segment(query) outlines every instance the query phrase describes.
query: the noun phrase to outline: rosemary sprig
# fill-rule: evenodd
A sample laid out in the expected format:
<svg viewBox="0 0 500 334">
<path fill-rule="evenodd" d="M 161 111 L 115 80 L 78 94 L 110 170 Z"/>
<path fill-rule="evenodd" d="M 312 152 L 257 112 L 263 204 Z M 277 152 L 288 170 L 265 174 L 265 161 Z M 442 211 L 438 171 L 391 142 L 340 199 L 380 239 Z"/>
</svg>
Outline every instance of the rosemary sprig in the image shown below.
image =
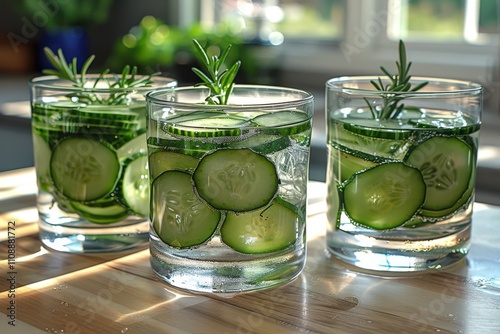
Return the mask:
<svg viewBox="0 0 500 334">
<path fill-rule="evenodd" d="M 49 75 L 54 75 L 62 79 L 65 79 L 73 82 L 74 86 L 83 88 L 85 84 L 86 80 L 86 75 L 89 68 L 96 56 L 92 55 L 84 62 L 80 74 L 78 74 L 77 61 L 77 57 L 73 58 L 70 63 L 67 62 L 62 50 L 58 48 L 57 54 L 58 55 L 54 54 L 50 48 L 45 47 L 44 50 L 45 55 L 54 68 L 55 69 L 44 69 L 42 73 Z"/>
<path fill-rule="evenodd" d="M 73 86 L 83 90 L 71 95 L 77 97 L 81 100 L 84 100 L 93 103 L 109 105 L 116 105 L 126 103 L 128 92 L 120 90 L 113 91 L 114 87 L 118 89 L 148 87 L 153 83 L 152 77 L 161 73 L 154 73 L 150 75 L 138 75 L 136 66 L 131 68 L 129 65 L 125 66 L 120 75 L 113 74 L 113 80 L 109 79 L 110 70 L 106 69 L 98 75 L 97 79 L 93 80 L 92 85 L 88 85 L 88 80 L 87 73 L 96 56 L 92 55 L 83 63 L 80 73 L 78 73 L 77 62 L 77 57 L 73 58 L 69 63 L 60 48 L 56 54 L 48 48 L 44 48 L 44 52 L 47 58 L 55 69 L 44 69 L 43 73 L 49 75 L 53 75 L 72 82 Z M 105 98 L 99 96 L 85 91 L 85 88 L 96 88 L 100 82 L 105 82 L 112 92 Z"/>
<path fill-rule="evenodd" d="M 209 88 L 210 92 L 209 96 L 204 100 L 209 104 L 226 105 L 234 87 L 234 80 L 241 65 L 241 61 L 237 61 L 228 69 L 223 67 L 232 45 L 230 45 L 220 53 L 220 56 L 215 55 L 210 57 L 197 40 L 192 40 L 199 56 L 200 60 L 206 68 L 208 74 L 207 76 L 204 72 L 197 68 L 192 68 L 193 72 L 201 78 L 202 82 L 194 85 L 197 86 L 205 86 Z"/>
<path fill-rule="evenodd" d="M 375 109 L 365 97 L 365 100 L 369 107 L 374 119 L 384 120 L 385 119 L 394 119 L 404 110 L 404 104 L 400 103 L 405 97 L 404 92 L 414 92 L 419 90 L 428 84 L 428 82 L 423 82 L 413 88 L 410 82 L 411 77 L 409 74 L 412 62 L 407 63 L 406 49 L 403 41 L 399 40 L 399 61 L 396 61 L 396 66 L 398 73 L 394 75 L 382 66 L 380 68 L 384 74 L 388 77 L 390 82 L 385 85 L 379 76 L 378 81 L 371 80 L 371 83 L 381 94 L 383 101 L 382 109 Z"/>
</svg>

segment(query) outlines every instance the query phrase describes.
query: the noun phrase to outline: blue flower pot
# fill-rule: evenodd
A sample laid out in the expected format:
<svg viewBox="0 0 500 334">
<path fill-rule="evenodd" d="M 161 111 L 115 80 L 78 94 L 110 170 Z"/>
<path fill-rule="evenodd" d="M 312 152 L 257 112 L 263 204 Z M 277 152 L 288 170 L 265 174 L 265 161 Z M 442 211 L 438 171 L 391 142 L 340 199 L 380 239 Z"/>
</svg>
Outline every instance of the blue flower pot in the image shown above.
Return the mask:
<svg viewBox="0 0 500 334">
<path fill-rule="evenodd" d="M 54 68 L 47 59 L 43 50 L 46 47 L 50 48 L 56 54 L 58 49 L 62 49 L 67 62 L 70 62 L 75 56 L 78 60 L 78 70 L 80 70 L 85 60 L 90 56 L 88 34 L 84 28 L 78 27 L 74 27 L 72 28 L 63 28 L 59 30 L 47 31 L 42 31 L 39 42 L 39 49 L 37 57 L 38 61 L 38 66 L 41 70 L 50 68 Z"/>
</svg>

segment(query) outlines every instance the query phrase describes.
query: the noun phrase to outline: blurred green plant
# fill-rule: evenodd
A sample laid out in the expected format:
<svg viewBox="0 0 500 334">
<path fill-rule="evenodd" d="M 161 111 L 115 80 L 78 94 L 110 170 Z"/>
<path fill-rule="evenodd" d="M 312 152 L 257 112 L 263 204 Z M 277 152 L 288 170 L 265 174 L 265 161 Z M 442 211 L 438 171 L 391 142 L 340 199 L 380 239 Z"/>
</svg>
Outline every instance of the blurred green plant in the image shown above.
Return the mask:
<svg viewBox="0 0 500 334">
<path fill-rule="evenodd" d="M 255 61 L 248 50 L 242 38 L 232 30 L 230 25 L 222 23 L 210 29 L 204 28 L 201 24 L 197 23 L 185 28 L 171 26 L 152 16 L 145 16 L 138 25 L 131 28 L 129 33 L 123 36 L 116 42 L 111 56 L 108 60 L 106 66 L 112 70 L 122 68 L 127 64 L 134 64 L 142 71 L 146 73 L 161 71 L 169 75 L 174 76 L 180 81 L 188 81 L 197 80 L 190 68 L 201 64 L 192 41 L 196 40 L 206 49 L 209 56 L 218 54 L 232 44 L 231 53 L 227 59 L 227 63 L 233 63 L 240 59 L 243 65 L 242 70 L 247 76 L 252 74 L 255 69 Z"/>
<path fill-rule="evenodd" d="M 49 31 L 63 28 L 78 27 L 87 28 L 94 25 L 103 23 L 107 20 L 113 0 L 49 0 L 45 1 L 41 0 L 16 0 L 14 3 L 17 10 L 23 15 L 26 15 L 30 20 L 36 16 L 47 18 L 42 27 Z"/>
</svg>

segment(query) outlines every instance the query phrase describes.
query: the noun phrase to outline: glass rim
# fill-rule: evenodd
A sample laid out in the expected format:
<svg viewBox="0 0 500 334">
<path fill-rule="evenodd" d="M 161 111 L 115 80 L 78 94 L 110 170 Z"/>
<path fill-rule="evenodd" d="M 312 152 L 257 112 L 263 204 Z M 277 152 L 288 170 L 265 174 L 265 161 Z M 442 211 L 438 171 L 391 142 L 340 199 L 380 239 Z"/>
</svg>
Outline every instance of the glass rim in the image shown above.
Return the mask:
<svg viewBox="0 0 500 334">
<path fill-rule="evenodd" d="M 250 90 L 259 89 L 263 91 L 279 92 L 280 91 L 299 95 L 299 97 L 287 100 L 283 99 L 275 102 L 258 103 L 258 98 L 255 103 L 243 104 L 229 104 L 225 105 L 213 104 L 206 104 L 174 101 L 158 98 L 157 95 L 170 94 L 173 92 L 202 91 L 208 91 L 209 89 L 205 86 L 179 86 L 171 90 L 163 88 L 155 89 L 146 94 L 146 99 L 148 103 L 154 103 L 160 105 L 167 105 L 170 107 L 182 109 L 189 109 L 193 108 L 206 110 L 223 109 L 239 110 L 248 109 L 253 109 L 257 108 L 262 109 L 268 109 L 281 108 L 293 106 L 295 107 L 311 103 L 314 99 L 313 94 L 305 90 L 288 87 L 286 87 L 267 85 L 235 84 L 233 90 L 232 94 L 238 93 L 239 90 Z M 204 102 L 202 99 L 200 102 Z"/>
<path fill-rule="evenodd" d="M 420 76 L 411 77 L 410 83 L 419 83 L 427 81 L 429 84 L 446 85 L 449 87 L 455 86 L 457 88 L 451 89 L 444 89 L 440 90 L 436 89 L 429 90 L 409 91 L 390 91 L 386 90 L 380 91 L 374 88 L 372 89 L 349 87 L 343 86 L 344 84 L 357 82 L 370 83 L 370 81 L 378 81 L 379 78 L 389 82 L 388 78 L 382 76 L 372 75 L 368 75 L 366 76 L 343 76 L 332 78 L 326 81 L 326 88 L 333 91 L 342 91 L 347 93 L 373 95 L 387 94 L 402 95 L 411 95 L 416 97 L 420 97 L 437 95 L 441 96 L 446 95 L 469 94 L 479 93 L 483 91 L 483 86 L 476 82 L 457 79 L 452 79 L 436 77 L 428 77 Z"/>
<path fill-rule="evenodd" d="M 41 76 L 36 76 L 29 81 L 31 88 L 39 88 L 71 92 L 86 92 L 95 93 L 118 92 L 116 91 L 125 92 L 132 92 L 149 91 L 153 89 L 163 88 L 170 90 L 176 87 L 178 83 L 176 79 L 170 77 L 158 76 L 152 76 L 153 85 L 136 87 L 73 87 L 71 81 L 59 77 L 54 75 L 43 75 Z M 87 74 L 86 77 L 92 80 L 95 80 L 101 77 L 106 80 L 112 79 L 113 83 L 117 81 L 121 78 L 121 75 L 115 74 L 107 74 L 103 76 L 99 74 Z M 137 75 L 138 78 L 147 76 L 145 75 Z"/>
</svg>

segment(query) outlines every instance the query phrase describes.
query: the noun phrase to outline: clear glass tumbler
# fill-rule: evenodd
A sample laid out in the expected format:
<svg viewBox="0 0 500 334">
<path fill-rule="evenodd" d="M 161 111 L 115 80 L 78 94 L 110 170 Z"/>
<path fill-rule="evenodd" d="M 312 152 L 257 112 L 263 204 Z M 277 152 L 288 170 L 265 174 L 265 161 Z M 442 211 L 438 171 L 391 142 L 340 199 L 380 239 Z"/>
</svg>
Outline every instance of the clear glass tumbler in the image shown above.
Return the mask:
<svg viewBox="0 0 500 334">
<path fill-rule="evenodd" d="M 429 82 L 424 88 L 415 92 L 376 91 L 371 81 L 378 82 L 378 77 L 340 77 L 326 82 L 326 104 L 328 167 L 327 172 L 328 194 L 327 198 L 328 214 L 327 245 L 333 255 L 350 264 L 364 269 L 387 271 L 416 271 L 447 266 L 464 257 L 469 249 L 479 135 L 482 107 L 482 87 L 476 83 L 434 78 L 414 78 L 410 81 L 413 87 L 423 82 Z"/>
<path fill-rule="evenodd" d="M 152 86 L 132 88 L 116 88 L 111 86 L 118 78 L 110 76 L 87 75 L 87 86 L 83 88 L 74 87 L 71 82 L 51 76 L 36 77 L 30 82 L 34 152 L 38 189 L 37 203 L 39 215 L 39 233 L 42 243 L 49 248 L 64 252 L 85 253 L 115 251 L 146 245 L 149 237 L 149 185 L 147 163 L 146 128 L 146 109 L 145 94 L 156 86 L 172 90 L 176 85 L 176 81 L 170 78 L 154 77 Z"/>
<path fill-rule="evenodd" d="M 297 276 L 304 267 L 306 253 L 305 232 L 308 171 L 313 109 L 313 96 L 306 92 L 290 88 L 236 85 L 227 105 L 208 105 L 204 103 L 209 91 L 203 87 L 181 87 L 176 89 L 172 99 L 168 91 L 157 90 L 148 94 L 148 146 L 151 188 L 151 264 L 156 275 L 173 286 L 194 291 L 228 293 L 257 290 L 288 282 Z"/>
</svg>

